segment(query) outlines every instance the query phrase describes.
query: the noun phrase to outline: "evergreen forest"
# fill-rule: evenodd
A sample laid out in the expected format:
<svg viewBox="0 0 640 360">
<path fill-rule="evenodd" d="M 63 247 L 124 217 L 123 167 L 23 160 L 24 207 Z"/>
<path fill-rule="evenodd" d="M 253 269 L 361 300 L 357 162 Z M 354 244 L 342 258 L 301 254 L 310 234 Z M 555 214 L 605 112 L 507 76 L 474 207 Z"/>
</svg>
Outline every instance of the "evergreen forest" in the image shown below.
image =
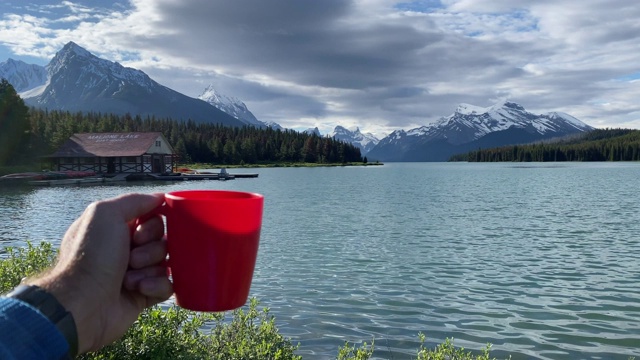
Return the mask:
<svg viewBox="0 0 640 360">
<path fill-rule="evenodd" d="M 18 165 L 51 154 L 74 133 L 125 132 L 162 132 L 176 152 L 181 163 L 204 163 L 234 165 L 289 162 L 294 163 L 346 163 L 363 161 L 359 147 L 335 139 L 290 130 L 262 129 L 247 126 L 241 128 L 227 127 L 216 124 L 198 123 L 191 121 L 177 121 L 170 119 L 159 119 L 152 116 L 147 117 L 96 113 L 73 113 L 65 111 L 50 111 L 27 107 L 7 81 L 3 79 L 0 83 L 0 165 Z"/>
<path fill-rule="evenodd" d="M 489 162 L 543 162 L 566 161 L 640 161 L 640 130 L 620 129 L 596 129 L 589 132 L 571 136 L 566 138 L 531 144 L 506 146 L 488 149 L 480 149 L 451 157 L 450 161 Z"/>
</svg>

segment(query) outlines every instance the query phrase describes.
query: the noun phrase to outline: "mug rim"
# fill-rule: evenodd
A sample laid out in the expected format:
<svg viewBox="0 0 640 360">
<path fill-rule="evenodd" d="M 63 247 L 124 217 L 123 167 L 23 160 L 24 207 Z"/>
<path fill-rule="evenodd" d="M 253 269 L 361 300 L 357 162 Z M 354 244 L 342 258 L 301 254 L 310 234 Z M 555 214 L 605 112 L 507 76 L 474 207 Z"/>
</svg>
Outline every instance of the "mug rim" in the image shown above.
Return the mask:
<svg viewBox="0 0 640 360">
<path fill-rule="evenodd" d="M 172 200 L 182 200 L 199 201 L 222 200 L 243 200 L 260 199 L 265 197 L 260 193 L 231 190 L 217 190 L 201 189 L 199 190 L 181 190 L 173 191 L 165 193 L 165 198 L 168 198 Z M 202 197 L 182 196 L 179 194 L 186 194 L 189 193 L 195 193 L 218 194 L 225 194 L 240 195 L 242 196 L 220 197 Z"/>
</svg>

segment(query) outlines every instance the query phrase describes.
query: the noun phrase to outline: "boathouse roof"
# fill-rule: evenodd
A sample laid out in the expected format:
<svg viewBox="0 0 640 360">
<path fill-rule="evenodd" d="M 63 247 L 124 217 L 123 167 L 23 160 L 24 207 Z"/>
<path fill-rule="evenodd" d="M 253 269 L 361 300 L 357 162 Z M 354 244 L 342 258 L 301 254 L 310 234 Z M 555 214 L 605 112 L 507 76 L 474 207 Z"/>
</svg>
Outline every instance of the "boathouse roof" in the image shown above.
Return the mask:
<svg viewBox="0 0 640 360">
<path fill-rule="evenodd" d="M 81 133 L 72 135 L 56 152 L 48 157 L 117 157 L 140 156 L 144 154 L 165 153 L 167 148 L 169 153 L 173 154 L 174 152 L 170 145 L 161 132 L 130 132 L 128 133 Z"/>
</svg>

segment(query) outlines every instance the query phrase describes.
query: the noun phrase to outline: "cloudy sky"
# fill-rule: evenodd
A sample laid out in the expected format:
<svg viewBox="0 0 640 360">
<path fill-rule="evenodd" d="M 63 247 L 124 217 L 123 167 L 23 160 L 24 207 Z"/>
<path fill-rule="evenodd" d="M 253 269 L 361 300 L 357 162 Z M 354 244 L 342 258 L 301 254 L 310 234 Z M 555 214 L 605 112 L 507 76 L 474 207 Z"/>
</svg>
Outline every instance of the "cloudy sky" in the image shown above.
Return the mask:
<svg viewBox="0 0 640 360">
<path fill-rule="evenodd" d="M 336 124 L 353 127 L 382 136 L 394 130 L 415 128 L 451 114 L 460 102 L 486 107 L 507 98 L 533 112 L 564 111 L 595 127 L 640 128 L 640 4 L 635 0 L 364 0 L 121 0 L 110 3 L 101 0 L 49 1 L 12 0 L 0 2 L 0 62 L 10 58 L 43 65 L 69 40 L 104 58 L 143 70 L 160 83 L 195 98 L 211 83 L 221 93 L 241 99 L 261 121 L 275 121 L 288 128 L 303 129 L 317 126 L 323 134 L 331 131 Z"/>
</svg>

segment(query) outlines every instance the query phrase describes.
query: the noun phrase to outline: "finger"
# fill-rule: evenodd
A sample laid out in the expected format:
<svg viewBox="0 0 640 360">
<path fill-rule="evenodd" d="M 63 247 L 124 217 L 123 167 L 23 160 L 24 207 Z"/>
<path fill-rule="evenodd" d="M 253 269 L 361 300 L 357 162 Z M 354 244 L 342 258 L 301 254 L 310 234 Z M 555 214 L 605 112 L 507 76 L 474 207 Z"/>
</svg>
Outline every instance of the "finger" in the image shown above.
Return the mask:
<svg viewBox="0 0 640 360">
<path fill-rule="evenodd" d="M 134 245 L 142 245 L 154 241 L 161 240 L 164 234 L 164 224 L 161 215 L 157 215 L 152 217 L 145 222 L 140 224 L 134 233 L 133 240 Z"/>
<path fill-rule="evenodd" d="M 131 251 L 129 261 L 129 266 L 134 269 L 140 269 L 152 266 L 157 265 L 166 259 L 167 255 L 167 250 L 166 241 L 154 241 L 134 248 Z"/>
<path fill-rule="evenodd" d="M 134 291 L 138 289 L 139 285 L 143 280 L 148 278 L 167 277 L 167 272 L 166 267 L 160 266 L 154 266 L 136 270 L 128 270 L 125 274 L 124 280 L 123 284 L 125 289 L 129 290 Z"/>
<path fill-rule="evenodd" d="M 167 299 L 173 294 L 173 288 L 171 282 L 165 277 L 156 277 L 154 278 L 145 278 L 139 283 L 138 292 L 143 295 L 149 298 L 153 299 L 153 304 L 146 304 L 149 306 Z"/>
<path fill-rule="evenodd" d="M 156 193 L 152 194 L 126 194 L 106 201 L 114 206 L 118 212 L 115 216 L 121 216 L 125 222 L 130 222 L 148 213 L 161 206 L 164 201 L 164 194 L 160 193 Z"/>
</svg>

